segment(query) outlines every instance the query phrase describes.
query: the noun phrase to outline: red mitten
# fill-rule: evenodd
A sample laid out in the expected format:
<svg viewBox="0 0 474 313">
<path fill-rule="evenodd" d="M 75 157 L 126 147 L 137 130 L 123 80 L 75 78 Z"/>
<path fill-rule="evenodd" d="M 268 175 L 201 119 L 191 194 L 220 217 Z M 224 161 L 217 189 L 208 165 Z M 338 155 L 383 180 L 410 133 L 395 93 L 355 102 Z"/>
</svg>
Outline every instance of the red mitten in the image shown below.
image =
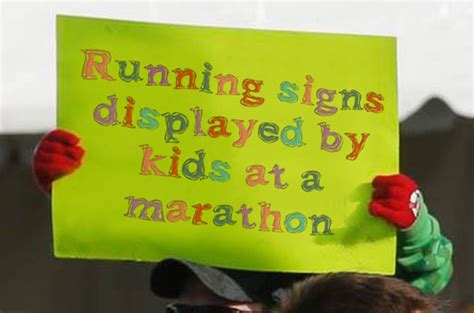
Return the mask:
<svg viewBox="0 0 474 313">
<path fill-rule="evenodd" d="M 63 176 L 71 173 L 79 167 L 80 167 L 82 158 L 84 154 L 84 150 L 78 145 L 79 139 L 76 135 L 61 129 L 57 129 L 50 132 L 42 138 L 35 150 L 33 160 L 33 172 L 37 182 L 41 189 L 47 192 L 51 192 L 51 186 L 53 181 Z"/>
<path fill-rule="evenodd" d="M 421 198 L 421 194 L 415 182 L 405 175 L 400 174 L 391 176 L 377 176 L 372 182 L 374 189 L 372 200 L 369 205 L 369 209 L 372 215 L 383 218 L 383 219 L 401 229 L 409 228 L 415 221 L 419 211 Z"/>
</svg>

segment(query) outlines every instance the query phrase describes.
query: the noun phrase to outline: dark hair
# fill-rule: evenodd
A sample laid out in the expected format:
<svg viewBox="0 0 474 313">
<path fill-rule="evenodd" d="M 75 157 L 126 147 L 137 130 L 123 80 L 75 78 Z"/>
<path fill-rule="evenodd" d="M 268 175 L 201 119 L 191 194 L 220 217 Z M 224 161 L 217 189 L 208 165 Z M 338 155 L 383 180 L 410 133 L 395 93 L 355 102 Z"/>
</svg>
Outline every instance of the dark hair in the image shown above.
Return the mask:
<svg viewBox="0 0 474 313">
<path fill-rule="evenodd" d="M 377 275 L 346 273 L 333 273 L 310 277 L 295 284 L 283 294 L 281 305 L 277 312 L 282 313 L 412 313 L 416 310 L 425 313 L 439 308 L 436 300 L 424 294 L 417 288 L 399 279 Z"/>
</svg>

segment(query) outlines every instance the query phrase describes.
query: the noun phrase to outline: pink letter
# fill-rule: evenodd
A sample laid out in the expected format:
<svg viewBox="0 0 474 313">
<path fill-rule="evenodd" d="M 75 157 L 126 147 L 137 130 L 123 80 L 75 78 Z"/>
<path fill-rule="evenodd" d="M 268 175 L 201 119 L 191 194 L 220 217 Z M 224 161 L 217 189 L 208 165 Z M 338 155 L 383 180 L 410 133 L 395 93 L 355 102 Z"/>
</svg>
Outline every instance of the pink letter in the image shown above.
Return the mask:
<svg viewBox="0 0 474 313">
<path fill-rule="evenodd" d="M 254 127 L 257 122 L 257 120 L 249 120 L 249 125 L 247 129 L 245 128 L 243 124 L 243 120 L 239 120 L 233 119 L 232 121 L 239 127 L 240 137 L 238 140 L 233 143 L 233 146 L 238 147 L 243 147 L 246 142 L 248 138 L 251 134 Z"/>
<path fill-rule="evenodd" d="M 165 173 L 158 168 L 155 163 L 156 162 L 160 160 L 165 158 L 167 156 L 155 155 L 155 157 L 151 159 L 152 153 L 153 153 L 153 149 L 146 144 L 142 145 L 139 146 L 142 147 L 143 151 L 143 157 L 141 170 L 140 174 L 143 175 L 153 175 L 151 174 L 157 175 L 166 176 Z M 151 172 L 150 171 L 150 166 L 153 171 L 153 173 Z"/>
<path fill-rule="evenodd" d="M 260 205 L 262 210 L 261 213 L 261 218 L 260 231 L 269 231 L 269 229 L 267 225 L 267 219 L 270 214 L 273 218 L 274 218 L 272 231 L 275 232 L 281 232 L 280 219 L 281 221 L 281 213 L 278 211 L 270 211 L 271 204 L 264 202 L 260 202 L 259 205 Z"/>
<path fill-rule="evenodd" d="M 85 60 L 83 65 L 82 74 L 83 79 L 92 79 L 94 80 L 98 78 L 94 74 L 93 68 L 95 68 L 102 78 L 110 81 L 115 79 L 107 73 L 107 66 L 110 62 L 111 56 L 109 52 L 104 50 L 82 50 L 85 56 Z M 99 62 L 94 59 L 99 56 L 101 59 Z"/>
</svg>

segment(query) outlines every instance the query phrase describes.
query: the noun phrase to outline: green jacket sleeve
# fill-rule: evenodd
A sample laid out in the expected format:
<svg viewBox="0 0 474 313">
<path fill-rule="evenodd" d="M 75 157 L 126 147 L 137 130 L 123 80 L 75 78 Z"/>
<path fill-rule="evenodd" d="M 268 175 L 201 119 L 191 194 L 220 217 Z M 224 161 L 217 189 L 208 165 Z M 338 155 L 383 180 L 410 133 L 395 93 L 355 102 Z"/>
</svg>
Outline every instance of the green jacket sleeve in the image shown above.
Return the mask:
<svg viewBox="0 0 474 313">
<path fill-rule="evenodd" d="M 453 271 L 452 261 L 453 249 L 452 243 L 445 237 L 441 234 L 439 224 L 435 218 L 429 214 L 428 209 L 422 199 L 419 214 L 415 223 L 409 229 L 399 230 L 398 235 L 397 266 L 397 277 L 409 282 L 423 291 L 428 294 L 436 294 L 443 290 L 447 285 L 451 278 Z"/>
</svg>

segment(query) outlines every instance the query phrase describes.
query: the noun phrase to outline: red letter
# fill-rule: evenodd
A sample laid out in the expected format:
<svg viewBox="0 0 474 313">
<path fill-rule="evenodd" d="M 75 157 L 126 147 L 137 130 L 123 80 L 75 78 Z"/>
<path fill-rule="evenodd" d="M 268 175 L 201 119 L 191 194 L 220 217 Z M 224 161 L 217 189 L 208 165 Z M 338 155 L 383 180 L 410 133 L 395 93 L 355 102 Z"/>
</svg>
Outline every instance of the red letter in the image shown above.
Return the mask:
<svg viewBox="0 0 474 313">
<path fill-rule="evenodd" d="M 216 138 L 220 136 L 228 137 L 228 136 L 232 134 L 228 132 L 226 128 L 228 122 L 226 118 L 221 116 L 216 116 L 209 119 L 208 123 L 211 124 L 218 122 L 218 125 L 211 125 L 208 131 L 209 136 L 213 138 Z"/>
<path fill-rule="evenodd" d="M 196 211 L 193 218 L 192 223 L 196 225 L 203 224 L 207 224 L 207 222 L 203 221 L 201 218 L 204 210 L 209 210 L 211 207 L 211 205 L 207 203 L 205 205 L 199 204 L 193 205 L 193 207 L 194 209 L 195 207 Z"/>
<path fill-rule="evenodd" d="M 123 127 L 135 128 L 135 126 L 133 124 L 133 111 L 135 103 L 135 101 L 133 97 L 129 96 L 128 98 L 127 96 L 127 104 L 124 108 L 126 109 L 126 113 L 122 126 Z"/>
<path fill-rule="evenodd" d="M 352 142 L 353 146 L 353 150 L 350 154 L 346 156 L 346 159 L 351 160 L 356 160 L 356 159 L 363 148 L 366 141 L 369 135 L 368 133 L 362 133 L 362 139 L 360 143 L 357 142 L 357 138 L 355 133 L 345 133 L 349 138 Z"/>
<path fill-rule="evenodd" d="M 197 87 L 195 83 L 196 79 L 196 74 L 193 70 L 189 69 L 187 69 L 181 70 L 179 67 L 172 71 L 177 74 L 176 79 L 175 89 L 183 89 L 182 83 L 182 79 L 186 76 L 190 77 L 189 78 L 189 82 L 187 88 L 188 89 L 197 89 Z"/>
<path fill-rule="evenodd" d="M 180 178 L 181 177 L 178 172 L 178 165 L 180 157 L 181 151 L 178 147 L 174 146 L 172 149 L 174 153 L 175 154 L 171 157 L 172 163 L 169 172 L 169 176 L 172 177 Z"/>
<path fill-rule="evenodd" d="M 376 100 L 384 101 L 384 98 L 382 94 L 377 94 L 374 92 L 370 92 L 365 96 L 367 97 L 367 101 L 371 103 L 372 105 L 368 104 L 370 103 L 365 103 L 364 106 L 365 110 L 369 112 L 378 113 L 383 111 L 384 110 L 383 106 L 384 105 Z"/>
</svg>

